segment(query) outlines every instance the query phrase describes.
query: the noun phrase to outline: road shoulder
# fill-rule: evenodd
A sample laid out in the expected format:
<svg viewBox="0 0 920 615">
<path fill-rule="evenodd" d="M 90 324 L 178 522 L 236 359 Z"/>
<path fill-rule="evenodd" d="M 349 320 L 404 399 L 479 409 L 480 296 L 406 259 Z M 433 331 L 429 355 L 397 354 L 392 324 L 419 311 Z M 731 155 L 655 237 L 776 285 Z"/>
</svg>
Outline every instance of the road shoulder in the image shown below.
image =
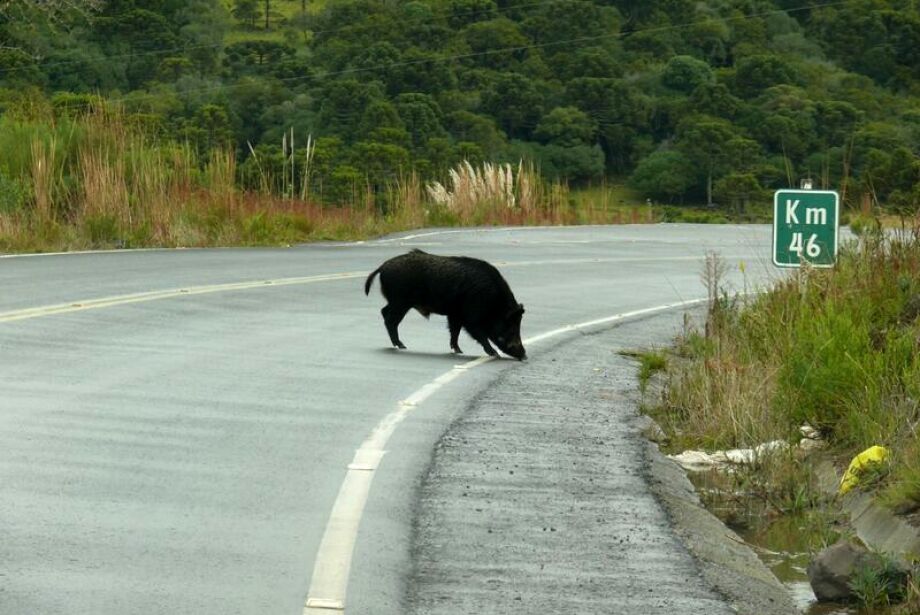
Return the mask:
<svg viewBox="0 0 920 615">
<path fill-rule="evenodd" d="M 529 362 L 506 372 L 477 398 L 440 440 L 419 493 L 413 540 L 414 569 L 407 583 L 406 612 L 428 614 L 561 612 L 675 614 L 753 613 L 771 615 L 797 612 L 781 585 L 736 535 L 703 509 L 683 473 L 640 436 L 645 419 L 637 413 L 636 365 L 616 351 L 668 344 L 681 320 L 676 312 L 623 324 L 603 333 L 576 336 L 537 354 Z"/>
</svg>

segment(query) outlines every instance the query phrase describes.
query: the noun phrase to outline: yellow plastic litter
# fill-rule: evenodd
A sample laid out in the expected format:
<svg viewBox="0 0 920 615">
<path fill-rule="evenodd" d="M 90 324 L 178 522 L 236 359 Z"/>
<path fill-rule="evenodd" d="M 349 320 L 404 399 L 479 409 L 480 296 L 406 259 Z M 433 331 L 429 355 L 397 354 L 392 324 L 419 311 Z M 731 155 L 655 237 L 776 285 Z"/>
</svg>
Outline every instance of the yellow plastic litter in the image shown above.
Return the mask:
<svg viewBox="0 0 920 615">
<path fill-rule="evenodd" d="M 860 453 L 852 460 L 841 481 L 839 492 L 840 495 L 844 495 L 859 483 L 859 474 L 866 466 L 885 461 L 889 453 L 885 447 L 875 445 L 869 448 Z"/>
</svg>

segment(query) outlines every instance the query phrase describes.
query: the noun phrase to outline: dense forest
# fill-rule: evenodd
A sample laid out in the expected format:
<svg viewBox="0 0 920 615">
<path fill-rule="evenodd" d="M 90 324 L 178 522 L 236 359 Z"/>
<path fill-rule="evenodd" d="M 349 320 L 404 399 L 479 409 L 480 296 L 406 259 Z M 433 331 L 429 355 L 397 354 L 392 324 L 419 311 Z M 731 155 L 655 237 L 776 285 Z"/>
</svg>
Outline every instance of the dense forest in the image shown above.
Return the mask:
<svg viewBox="0 0 920 615">
<path fill-rule="evenodd" d="M 533 163 L 545 179 L 576 187 L 608 181 L 625 182 L 654 202 L 707 204 L 736 209 L 809 175 L 818 186 L 840 189 L 846 203 L 914 209 L 920 199 L 920 5 L 917 0 L 644 0 L 46 0 L 1 0 L 0 9 L 0 147 L 21 154 L 0 159 L 0 211 L 37 201 L 36 152 L 20 145 L 43 124 L 58 143 L 76 132 L 91 141 L 91 126 L 74 119 L 105 113 L 106 118 L 150 144 L 181 144 L 196 165 L 230 154 L 235 185 L 242 189 L 305 196 L 330 204 L 347 202 L 359 183 L 378 191 L 412 172 L 424 181 L 443 180 L 458 163 Z"/>
</svg>

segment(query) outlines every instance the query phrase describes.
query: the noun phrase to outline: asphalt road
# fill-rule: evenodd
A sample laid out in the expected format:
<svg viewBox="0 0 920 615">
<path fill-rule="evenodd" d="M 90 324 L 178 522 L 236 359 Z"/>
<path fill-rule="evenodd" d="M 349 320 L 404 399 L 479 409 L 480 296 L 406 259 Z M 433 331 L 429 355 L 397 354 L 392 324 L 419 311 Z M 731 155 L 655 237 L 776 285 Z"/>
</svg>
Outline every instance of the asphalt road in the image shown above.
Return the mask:
<svg viewBox="0 0 920 615">
<path fill-rule="evenodd" d="M 355 453 L 389 419 L 384 457 L 366 473 L 368 493 L 353 509 L 360 517 L 352 561 L 345 557 L 349 613 L 399 614 L 405 580 L 411 573 L 410 537 L 419 484 L 438 438 L 483 388 L 510 369 L 526 374 L 528 363 L 492 361 L 450 372 L 455 365 L 477 358 L 479 346 L 464 334 L 459 342 L 468 356 L 450 355 L 444 318 L 408 315 L 399 331 L 408 351 L 391 351 L 379 311 L 384 302 L 375 288 L 369 299 L 363 292 L 364 276 L 386 258 L 416 247 L 440 254 L 467 254 L 497 263 L 525 308 L 522 336 L 531 339 L 569 325 L 702 297 L 701 260 L 708 249 L 720 252 L 729 264 L 728 281 L 739 290 L 776 274 L 769 262 L 769 227 L 658 225 L 645 226 L 427 231 L 357 244 L 328 244 L 279 249 L 145 251 L 0 258 L 0 614 L 300 614 L 317 583 L 315 565 L 331 552 L 351 552 L 347 542 L 323 540 L 342 485 L 357 467 Z M 553 350 L 546 341 L 528 346 L 532 358 Z M 424 388 L 445 373 L 437 388 Z M 315 599 L 343 600 L 313 592 Z"/>
</svg>

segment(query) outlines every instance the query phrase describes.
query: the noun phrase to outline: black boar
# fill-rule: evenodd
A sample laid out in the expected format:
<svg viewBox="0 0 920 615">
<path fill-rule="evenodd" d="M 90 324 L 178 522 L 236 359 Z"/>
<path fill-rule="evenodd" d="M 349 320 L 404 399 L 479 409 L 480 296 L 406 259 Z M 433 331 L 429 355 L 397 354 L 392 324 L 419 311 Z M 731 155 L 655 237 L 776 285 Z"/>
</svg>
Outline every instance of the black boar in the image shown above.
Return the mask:
<svg viewBox="0 0 920 615">
<path fill-rule="evenodd" d="M 494 342 L 504 353 L 523 361 L 527 356 L 520 337 L 520 326 L 525 307 L 518 303 L 506 281 L 495 267 L 484 261 L 469 257 L 432 255 L 417 249 L 405 254 L 389 259 L 367 277 L 364 292 L 368 295 L 374 278 L 379 272 L 381 290 L 388 303 L 381 311 L 392 344 L 397 348 L 405 348 L 398 335 L 398 326 L 408 311 L 414 308 L 427 318 L 432 313 L 447 315 L 451 349 L 458 353 L 462 352 L 458 345 L 458 334 L 463 327 L 492 357 L 498 354 L 489 342 Z"/>
</svg>

